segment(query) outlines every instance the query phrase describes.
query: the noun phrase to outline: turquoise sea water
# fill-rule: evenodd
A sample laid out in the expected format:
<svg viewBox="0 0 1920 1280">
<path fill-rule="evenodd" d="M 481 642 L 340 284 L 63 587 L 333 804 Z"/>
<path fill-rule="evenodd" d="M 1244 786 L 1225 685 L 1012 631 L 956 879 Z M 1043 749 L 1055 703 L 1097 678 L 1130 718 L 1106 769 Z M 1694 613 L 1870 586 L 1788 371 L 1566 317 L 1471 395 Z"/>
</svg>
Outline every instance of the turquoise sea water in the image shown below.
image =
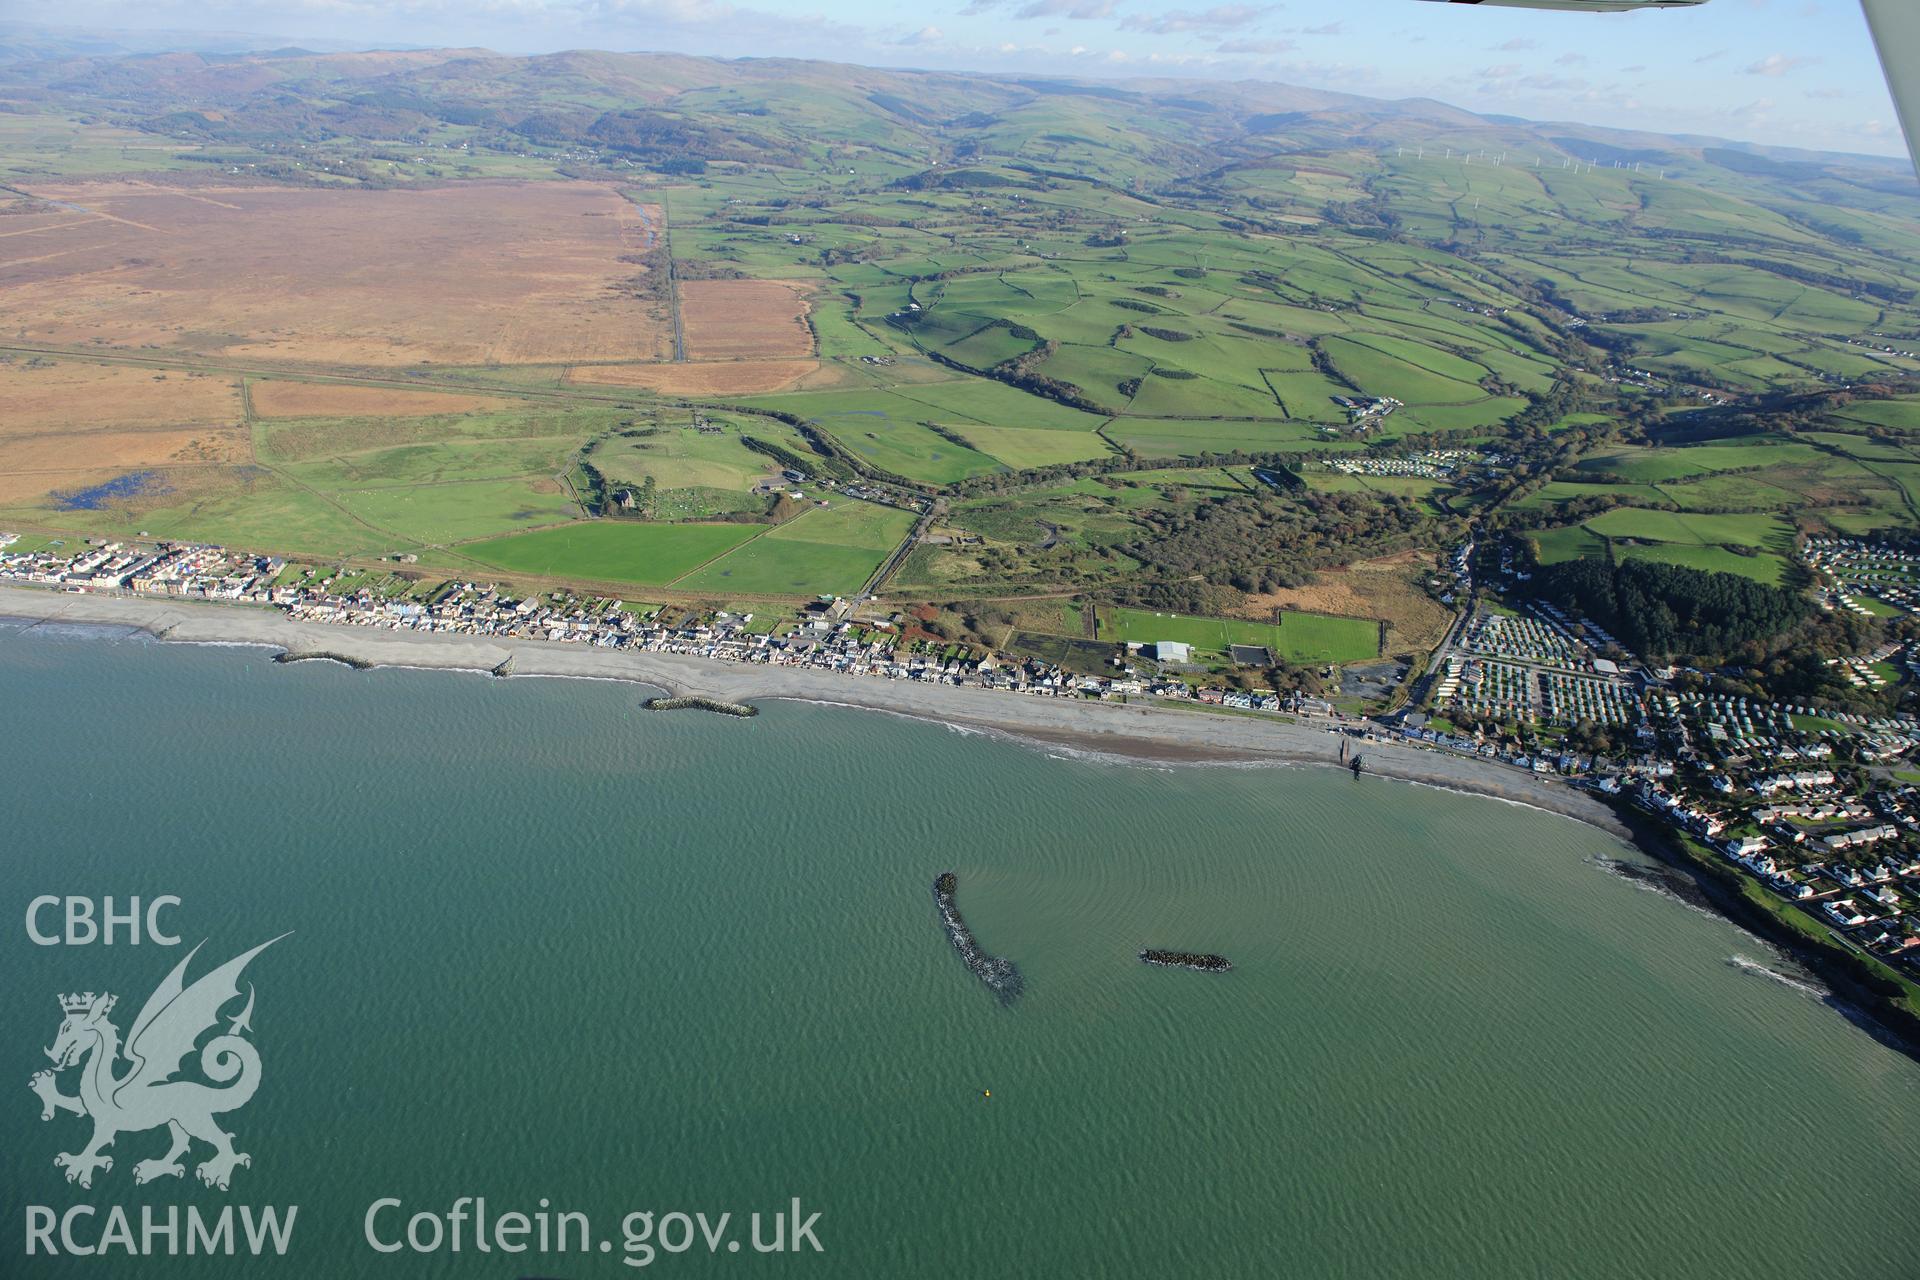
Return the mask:
<svg viewBox="0 0 1920 1280">
<path fill-rule="evenodd" d="M 468 1194 L 505 1209 L 579 1208 L 611 1239 L 628 1209 L 770 1212 L 800 1197 L 825 1253 L 659 1255 L 644 1274 L 880 1276 L 1826 1277 L 1912 1274 L 1920 1249 L 1920 1067 L 1877 1043 L 1817 996 L 1759 971 L 1782 963 L 1732 926 L 1608 872 L 1595 859 L 1635 856 L 1593 829 L 1526 809 L 1323 770 L 1153 768 L 1075 758 L 881 715 L 777 703 L 755 720 L 640 713 L 634 686 L 269 663 L 263 654 L 0 626 L 1 971 L 0 1274 L 35 1276 L 623 1276 L 622 1256 L 377 1255 L 362 1242 L 361 1217 L 382 1196 L 437 1211 Z M 254 1159 L 225 1193 L 171 1180 L 135 1188 L 130 1167 L 165 1146 L 161 1133 L 123 1135 L 90 1193 L 67 1185 L 51 1159 L 84 1141 L 78 1117 L 43 1122 L 26 1084 L 60 1024 L 60 992 L 113 989 L 123 1031 L 180 949 L 32 946 L 23 929 L 27 902 L 38 893 L 183 898 L 170 919 L 211 964 L 293 929 L 250 968 L 264 1084 L 226 1123 Z M 285 1259 L 26 1259 L 26 1205 L 299 1205 Z M 945 868 L 982 946 L 1021 965 L 1027 994 L 1005 1008 L 964 969 L 939 927 L 929 883 Z M 1134 958 L 1143 945 L 1223 952 L 1237 968 L 1222 976 L 1148 969 Z"/>
</svg>

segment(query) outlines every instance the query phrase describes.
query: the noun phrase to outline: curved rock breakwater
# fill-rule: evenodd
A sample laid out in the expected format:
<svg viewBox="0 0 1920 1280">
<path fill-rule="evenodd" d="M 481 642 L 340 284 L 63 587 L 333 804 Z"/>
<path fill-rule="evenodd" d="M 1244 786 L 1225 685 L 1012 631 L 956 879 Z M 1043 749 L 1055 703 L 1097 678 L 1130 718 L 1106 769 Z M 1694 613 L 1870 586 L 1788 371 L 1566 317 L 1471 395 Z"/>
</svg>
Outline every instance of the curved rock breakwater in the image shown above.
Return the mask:
<svg viewBox="0 0 1920 1280">
<path fill-rule="evenodd" d="M 1010 1003 L 1024 991 L 1024 983 L 1018 967 L 1011 960 L 986 954 L 977 944 L 959 911 L 955 899 L 958 878 L 951 872 L 944 872 L 934 881 L 934 897 L 951 942 L 969 969 L 1005 1003 Z"/>
<path fill-rule="evenodd" d="M 312 651 L 300 652 L 284 651 L 275 655 L 272 660 L 279 664 L 289 664 L 311 661 L 325 661 L 345 666 L 358 671 L 372 670 L 377 664 L 355 656 L 323 651 Z"/>
<path fill-rule="evenodd" d="M 651 698 L 642 703 L 643 708 L 652 711 L 666 711 L 686 709 L 698 709 L 720 714 L 744 718 L 757 716 L 758 708 L 748 704 L 730 702 L 702 696 L 684 696 L 665 698 Z"/>
<path fill-rule="evenodd" d="M 1220 955 L 1149 949 L 1143 949 L 1138 956 L 1145 963 L 1162 967 L 1174 967 L 1206 972 L 1229 972 L 1232 968 L 1232 963 Z"/>
</svg>

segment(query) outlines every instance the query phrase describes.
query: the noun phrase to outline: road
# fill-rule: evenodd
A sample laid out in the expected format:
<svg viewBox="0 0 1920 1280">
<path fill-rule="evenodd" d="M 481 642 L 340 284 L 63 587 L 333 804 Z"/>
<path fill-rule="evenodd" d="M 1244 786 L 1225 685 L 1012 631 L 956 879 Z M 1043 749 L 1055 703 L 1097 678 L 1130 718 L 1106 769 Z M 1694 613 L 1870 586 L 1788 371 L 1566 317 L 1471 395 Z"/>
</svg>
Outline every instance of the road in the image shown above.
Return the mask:
<svg viewBox="0 0 1920 1280">
<path fill-rule="evenodd" d="M 873 598 L 901 564 L 930 526 L 940 508 L 940 503 L 931 503 L 908 535 L 896 548 L 870 579 L 858 597 L 859 601 L 864 602 Z"/>
</svg>

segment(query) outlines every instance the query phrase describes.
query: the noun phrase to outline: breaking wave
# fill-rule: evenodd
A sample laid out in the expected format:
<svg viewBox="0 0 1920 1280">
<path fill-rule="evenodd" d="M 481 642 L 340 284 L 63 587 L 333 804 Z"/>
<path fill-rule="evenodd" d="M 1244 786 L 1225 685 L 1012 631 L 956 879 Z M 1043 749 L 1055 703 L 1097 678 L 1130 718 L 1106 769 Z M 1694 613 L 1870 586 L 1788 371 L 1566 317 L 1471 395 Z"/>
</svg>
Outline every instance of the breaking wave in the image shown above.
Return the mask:
<svg viewBox="0 0 1920 1280">
<path fill-rule="evenodd" d="M 1831 994 L 1823 988 L 1804 978 L 1790 975 L 1743 954 L 1736 953 L 1727 959 L 1727 964 L 1735 969 L 1762 977 L 1817 999 L 1828 1000 Z"/>
<path fill-rule="evenodd" d="M 1725 916 L 1713 908 L 1700 891 L 1688 878 L 1662 867 L 1647 865 L 1607 856 L 1596 856 L 1589 859 L 1590 863 L 1642 890 L 1670 900 L 1698 913 L 1717 920 L 1725 920 Z"/>
</svg>

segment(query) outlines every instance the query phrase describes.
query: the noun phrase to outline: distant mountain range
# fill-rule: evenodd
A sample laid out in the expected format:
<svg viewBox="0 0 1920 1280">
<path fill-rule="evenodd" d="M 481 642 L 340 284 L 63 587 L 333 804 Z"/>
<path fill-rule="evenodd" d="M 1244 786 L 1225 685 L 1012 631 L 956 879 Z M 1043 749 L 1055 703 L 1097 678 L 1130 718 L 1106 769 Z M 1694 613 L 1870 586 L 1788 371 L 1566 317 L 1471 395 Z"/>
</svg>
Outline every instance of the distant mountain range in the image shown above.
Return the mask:
<svg viewBox="0 0 1920 1280">
<path fill-rule="evenodd" d="M 92 30 L 0 22 L 0 62 L 184 52 L 218 55 L 286 50 L 289 42 L 285 37 L 250 33 L 177 30 Z M 304 39 L 296 42 L 304 52 L 341 52 L 369 48 L 365 43 Z"/>
<path fill-rule="evenodd" d="M 108 115 L 116 123 L 207 143 L 247 146 L 348 139 L 377 143 L 422 139 L 448 125 L 486 130 L 499 138 L 605 149 L 643 161 L 797 163 L 815 144 L 866 145 L 912 166 L 1016 156 L 1032 164 L 1049 158 L 1135 189 L 1185 182 L 1278 155 L 1439 147 L 1529 163 L 1640 166 L 1796 184 L 1837 183 L 1886 195 L 1910 195 L 1917 187 L 1906 163 L 1882 157 L 1821 154 L 1701 138 L 1484 116 L 1429 99 L 1383 100 L 1267 82 L 1148 79 L 1101 81 L 889 69 L 774 58 L 720 59 L 673 54 L 578 52 L 509 57 L 478 49 L 324 50 L 253 47 L 263 38 L 229 34 L 113 33 L 97 36 L 0 26 L 0 109 L 21 112 L 62 105 Z"/>
</svg>

